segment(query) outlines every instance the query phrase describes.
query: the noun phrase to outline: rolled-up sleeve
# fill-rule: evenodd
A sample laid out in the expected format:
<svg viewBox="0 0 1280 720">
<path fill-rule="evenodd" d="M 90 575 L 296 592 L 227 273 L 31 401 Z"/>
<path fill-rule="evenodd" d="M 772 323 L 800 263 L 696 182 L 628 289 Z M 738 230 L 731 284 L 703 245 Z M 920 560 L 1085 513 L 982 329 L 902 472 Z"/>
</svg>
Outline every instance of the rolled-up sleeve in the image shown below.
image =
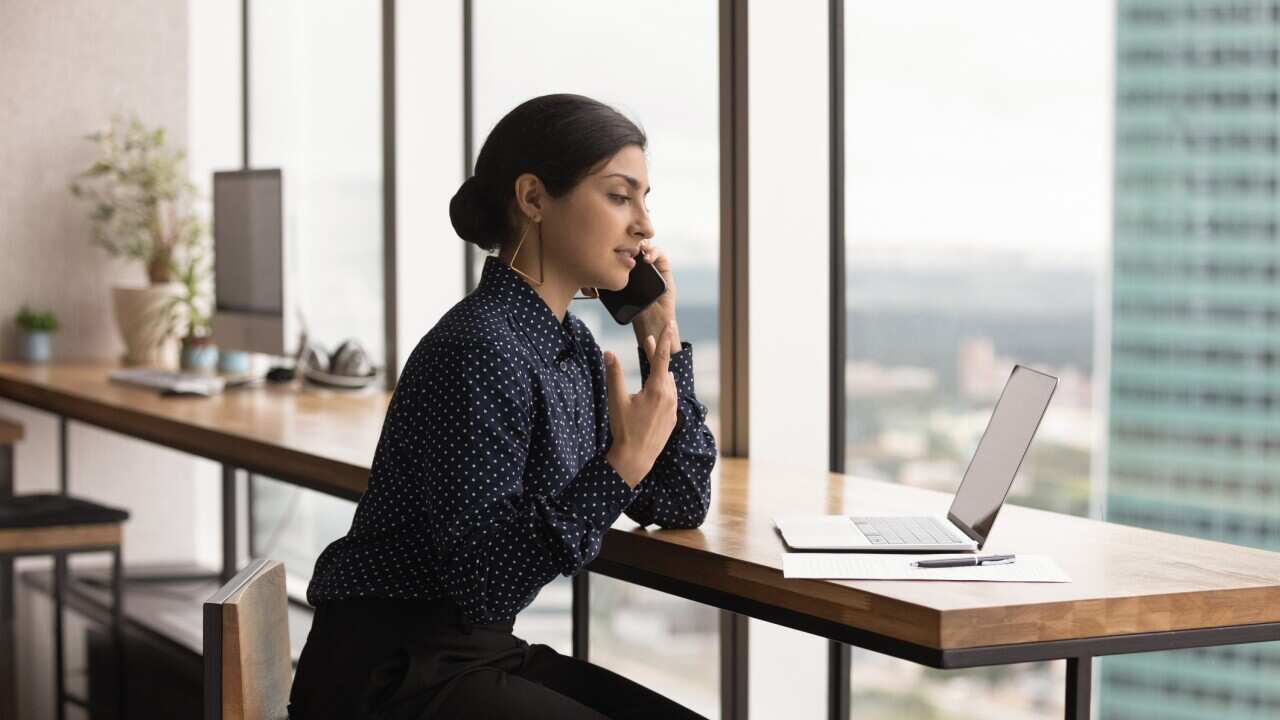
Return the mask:
<svg viewBox="0 0 1280 720">
<path fill-rule="evenodd" d="M 636 496 L 625 511 L 627 516 L 642 525 L 656 524 L 664 528 L 696 528 L 704 522 L 710 503 L 710 476 L 717 457 L 716 439 L 704 422 L 709 409 L 696 399 L 694 383 L 692 344 L 683 341 L 681 351 L 670 355 L 669 370 L 674 376 L 678 392 L 677 422 L 666 444 L 649 472 L 638 485 Z M 648 381 L 650 366 L 643 348 L 638 348 L 642 382 Z"/>
<path fill-rule="evenodd" d="M 427 526 L 424 530 L 444 588 L 472 622 L 491 622 L 513 617 L 533 594 L 558 574 L 573 575 L 598 554 L 604 533 L 636 495 L 601 453 L 586 462 L 554 496 L 527 492 L 523 481 L 529 454 L 533 400 L 528 372 L 508 354 L 494 347 L 441 344 L 430 350 L 420 371 L 398 395 L 395 414 L 419 427 L 421 444 L 405 446 L 403 451 L 417 454 Z"/>
</svg>

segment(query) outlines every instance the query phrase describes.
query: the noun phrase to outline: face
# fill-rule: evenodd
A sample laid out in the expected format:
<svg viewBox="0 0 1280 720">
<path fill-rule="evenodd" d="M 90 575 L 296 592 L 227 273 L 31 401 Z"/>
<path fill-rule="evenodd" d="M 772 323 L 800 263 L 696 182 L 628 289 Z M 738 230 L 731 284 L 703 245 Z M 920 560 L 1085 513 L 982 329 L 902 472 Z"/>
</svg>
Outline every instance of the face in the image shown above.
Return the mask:
<svg viewBox="0 0 1280 720">
<path fill-rule="evenodd" d="M 654 233 L 647 205 L 649 186 L 646 161 L 642 150 L 636 146 L 627 146 L 583 178 L 571 192 L 560 198 L 545 198 L 542 228 L 546 263 L 572 286 L 619 290 L 626 286 L 632 267 L 641 260 L 635 257 L 641 241 L 651 238 Z"/>
</svg>

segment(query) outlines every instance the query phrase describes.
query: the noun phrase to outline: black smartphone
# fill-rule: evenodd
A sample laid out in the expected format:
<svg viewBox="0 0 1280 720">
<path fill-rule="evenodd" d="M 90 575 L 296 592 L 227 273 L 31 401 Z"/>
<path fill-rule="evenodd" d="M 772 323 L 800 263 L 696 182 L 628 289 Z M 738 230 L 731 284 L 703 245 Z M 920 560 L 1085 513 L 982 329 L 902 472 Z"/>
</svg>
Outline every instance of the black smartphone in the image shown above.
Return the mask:
<svg viewBox="0 0 1280 720">
<path fill-rule="evenodd" d="M 638 257 L 636 265 L 630 272 L 628 283 L 622 290 L 616 291 L 598 289 L 598 296 L 618 324 L 625 325 L 629 323 L 641 312 L 660 297 L 667 289 L 666 283 L 661 274 L 653 265 Z"/>
</svg>

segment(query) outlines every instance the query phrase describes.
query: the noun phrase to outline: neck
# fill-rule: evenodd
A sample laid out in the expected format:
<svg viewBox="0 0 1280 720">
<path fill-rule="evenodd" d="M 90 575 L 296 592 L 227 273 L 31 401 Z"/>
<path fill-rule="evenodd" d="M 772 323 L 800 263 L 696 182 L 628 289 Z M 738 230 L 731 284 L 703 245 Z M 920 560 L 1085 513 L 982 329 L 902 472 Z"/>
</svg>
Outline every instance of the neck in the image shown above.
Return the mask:
<svg viewBox="0 0 1280 720">
<path fill-rule="evenodd" d="M 579 287 L 558 277 L 551 265 L 543 264 L 543 283 L 539 285 L 529 279 L 530 277 L 536 279 L 540 277 L 539 258 L 533 253 L 528 253 L 525 246 L 520 254 L 515 266 L 525 275 L 516 274 L 535 291 L 552 312 L 559 322 L 563 323 L 571 299 L 576 293 Z M 511 267 L 511 258 L 515 247 L 507 246 L 501 249 L 498 257 L 503 264 Z"/>
</svg>

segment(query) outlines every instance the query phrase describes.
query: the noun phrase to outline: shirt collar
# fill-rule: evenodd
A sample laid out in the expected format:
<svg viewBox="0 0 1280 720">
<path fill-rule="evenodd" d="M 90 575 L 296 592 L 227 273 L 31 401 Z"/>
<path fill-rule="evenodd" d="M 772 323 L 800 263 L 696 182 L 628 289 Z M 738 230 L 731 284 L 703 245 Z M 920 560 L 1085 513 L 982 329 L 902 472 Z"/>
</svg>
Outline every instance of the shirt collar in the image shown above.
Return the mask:
<svg viewBox="0 0 1280 720">
<path fill-rule="evenodd" d="M 496 256 L 490 255 L 485 259 L 477 291 L 493 296 L 507 308 L 508 314 L 547 364 L 553 364 L 575 353 L 577 345 L 570 327 L 570 313 L 566 312 L 565 323 L 559 322 L 550 308 L 531 285 Z"/>
</svg>

